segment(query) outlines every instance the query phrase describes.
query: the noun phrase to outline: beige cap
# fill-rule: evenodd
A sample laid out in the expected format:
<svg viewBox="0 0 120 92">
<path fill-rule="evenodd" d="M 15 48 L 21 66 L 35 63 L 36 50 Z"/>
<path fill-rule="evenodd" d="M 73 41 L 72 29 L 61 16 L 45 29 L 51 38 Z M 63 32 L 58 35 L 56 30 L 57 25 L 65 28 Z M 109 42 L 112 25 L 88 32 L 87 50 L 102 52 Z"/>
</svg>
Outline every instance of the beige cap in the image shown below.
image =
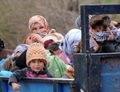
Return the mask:
<svg viewBox="0 0 120 92">
<path fill-rule="evenodd" d="M 30 61 L 32 61 L 34 59 L 42 59 L 44 64 L 46 65 L 47 64 L 46 53 L 45 48 L 39 43 L 35 43 L 31 44 L 28 48 L 26 55 L 26 65 L 29 66 Z"/>
</svg>

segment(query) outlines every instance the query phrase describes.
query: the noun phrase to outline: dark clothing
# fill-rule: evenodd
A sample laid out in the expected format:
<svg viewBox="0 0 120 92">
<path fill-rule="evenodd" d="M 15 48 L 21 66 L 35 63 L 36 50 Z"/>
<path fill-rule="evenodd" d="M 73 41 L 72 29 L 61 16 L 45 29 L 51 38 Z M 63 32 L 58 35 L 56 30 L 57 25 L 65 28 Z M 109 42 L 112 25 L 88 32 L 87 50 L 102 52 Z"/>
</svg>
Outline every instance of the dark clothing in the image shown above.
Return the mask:
<svg viewBox="0 0 120 92">
<path fill-rule="evenodd" d="M 108 41 L 104 42 L 104 44 L 103 45 L 106 52 L 120 52 L 120 42 L 116 42 L 115 40 L 113 41 Z"/>
<path fill-rule="evenodd" d="M 0 50 L 3 49 L 4 49 L 4 42 L 1 38 L 0 40 Z"/>
<path fill-rule="evenodd" d="M 105 41 L 102 43 L 100 49 L 95 53 L 103 53 L 116 52 L 120 52 L 120 42 L 116 42 L 115 40 L 111 41 Z M 90 51 L 93 52 L 94 52 L 93 48 L 90 48 Z"/>
<path fill-rule="evenodd" d="M 29 68 L 27 68 L 29 67 L 25 68 L 21 70 L 17 70 L 13 72 L 13 73 L 9 78 L 8 84 L 9 82 L 10 86 L 12 82 L 16 82 L 16 83 L 20 81 L 22 77 L 23 79 L 24 77 L 35 78 L 53 78 L 53 76 L 48 72 L 46 68 L 42 69 L 44 70 L 37 73 L 33 71 Z"/>
<path fill-rule="evenodd" d="M 25 50 L 17 59 L 15 62 L 15 65 L 21 69 L 25 68 L 26 66 L 27 68 L 26 61 L 26 54 L 27 50 Z"/>
</svg>

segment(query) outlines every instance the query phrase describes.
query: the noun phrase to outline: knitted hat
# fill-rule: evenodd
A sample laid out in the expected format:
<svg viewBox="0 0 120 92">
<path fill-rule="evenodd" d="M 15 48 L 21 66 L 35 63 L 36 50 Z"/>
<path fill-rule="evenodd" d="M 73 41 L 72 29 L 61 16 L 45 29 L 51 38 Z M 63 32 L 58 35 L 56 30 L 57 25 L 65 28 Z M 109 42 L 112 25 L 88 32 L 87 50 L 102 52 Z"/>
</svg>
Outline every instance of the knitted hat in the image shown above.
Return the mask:
<svg viewBox="0 0 120 92">
<path fill-rule="evenodd" d="M 34 43 L 30 45 L 27 51 L 26 56 L 26 65 L 29 66 L 31 60 L 32 61 L 34 59 L 42 59 L 44 64 L 46 65 L 47 64 L 46 53 L 46 52 L 43 46 L 39 43 Z"/>
</svg>

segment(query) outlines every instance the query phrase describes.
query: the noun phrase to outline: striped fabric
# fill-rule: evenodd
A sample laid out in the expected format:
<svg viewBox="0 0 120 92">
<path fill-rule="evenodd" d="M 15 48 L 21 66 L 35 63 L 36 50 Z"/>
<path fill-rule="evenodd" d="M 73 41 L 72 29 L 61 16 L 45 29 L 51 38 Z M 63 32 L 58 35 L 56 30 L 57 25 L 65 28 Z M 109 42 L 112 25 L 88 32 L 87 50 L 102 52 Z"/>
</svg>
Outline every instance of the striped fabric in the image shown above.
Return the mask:
<svg viewBox="0 0 120 92">
<path fill-rule="evenodd" d="M 108 31 L 105 31 L 101 32 L 95 32 L 93 35 L 93 36 L 97 42 L 102 42 L 106 40 L 107 40 L 107 39 L 110 34 L 110 32 Z M 114 36 L 114 40 L 117 42 L 120 42 L 120 33 L 116 27 L 114 26 L 112 26 L 112 30 L 111 30 Z M 90 38 L 90 48 L 94 46 Z"/>
<path fill-rule="evenodd" d="M 107 40 L 107 39 L 110 34 L 110 32 L 106 31 L 102 31 L 104 32 L 95 32 L 93 35 L 93 39 L 94 37 L 97 42 L 102 42 L 106 40 Z"/>
<path fill-rule="evenodd" d="M 117 41 L 115 42 L 120 42 L 120 31 L 118 31 L 118 29 L 114 26 L 112 27 L 112 31 L 113 33 L 115 38 L 113 38 Z"/>
<path fill-rule="evenodd" d="M 94 37 L 96 41 L 101 42 L 102 42 L 106 40 L 107 40 L 107 39 L 110 34 L 110 32 L 108 31 L 104 31 L 102 32 L 95 32 L 93 36 Z M 115 38 L 113 39 L 119 42 L 120 40 L 120 33 L 116 27 L 114 26 L 112 26 L 112 30 L 111 30 Z"/>
</svg>

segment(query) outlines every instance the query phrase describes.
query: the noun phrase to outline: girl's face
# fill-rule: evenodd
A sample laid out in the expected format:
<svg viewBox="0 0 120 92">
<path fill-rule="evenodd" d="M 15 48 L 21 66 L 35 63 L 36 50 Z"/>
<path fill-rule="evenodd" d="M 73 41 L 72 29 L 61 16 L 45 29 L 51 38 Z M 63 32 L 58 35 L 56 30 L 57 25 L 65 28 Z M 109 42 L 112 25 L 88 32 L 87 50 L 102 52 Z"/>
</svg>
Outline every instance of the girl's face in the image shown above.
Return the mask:
<svg viewBox="0 0 120 92">
<path fill-rule="evenodd" d="M 38 73 L 38 72 L 43 70 L 44 66 L 44 64 L 42 60 L 38 59 L 35 59 L 31 61 L 29 65 L 29 66 L 34 72 Z"/>
<path fill-rule="evenodd" d="M 61 52 L 61 50 L 59 49 L 55 51 L 53 51 L 54 55 L 59 55 Z"/>
<path fill-rule="evenodd" d="M 39 35 L 34 33 L 31 33 L 27 38 L 25 44 L 29 45 L 35 42 L 39 42 L 37 38 Z"/>
<path fill-rule="evenodd" d="M 44 26 L 43 25 L 39 23 L 35 23 L 32 29 L 33 34 L 34 33 L 37 33 L 43 36 L 44 35 L 45 37 L 48 33 L 48 30 L 44 28 Z"/>
</svg>

